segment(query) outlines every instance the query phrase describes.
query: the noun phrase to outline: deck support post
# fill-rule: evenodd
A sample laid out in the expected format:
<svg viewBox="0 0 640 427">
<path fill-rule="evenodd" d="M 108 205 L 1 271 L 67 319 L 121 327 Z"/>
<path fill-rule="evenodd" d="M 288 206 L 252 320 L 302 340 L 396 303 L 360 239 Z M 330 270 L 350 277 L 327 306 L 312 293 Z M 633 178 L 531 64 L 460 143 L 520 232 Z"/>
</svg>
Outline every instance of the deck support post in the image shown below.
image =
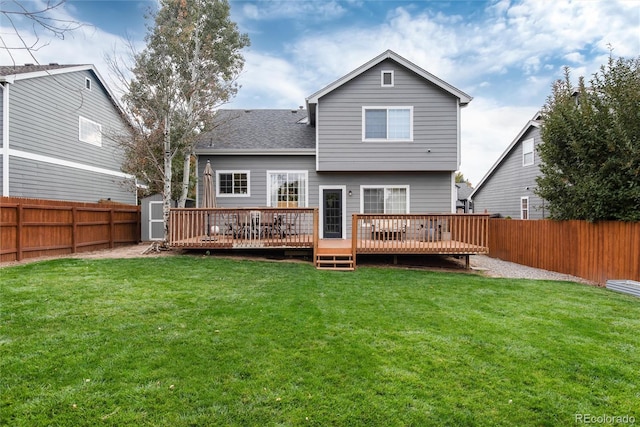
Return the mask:
<svg viewBox="0 0 640 427">
<path fill-rule="evenodd" d="M 465 267 L 468 271 L 470 268 L 470 255 L 468 254 L 467 254 L 463 256 L 465 256 Z"/>
</svg>

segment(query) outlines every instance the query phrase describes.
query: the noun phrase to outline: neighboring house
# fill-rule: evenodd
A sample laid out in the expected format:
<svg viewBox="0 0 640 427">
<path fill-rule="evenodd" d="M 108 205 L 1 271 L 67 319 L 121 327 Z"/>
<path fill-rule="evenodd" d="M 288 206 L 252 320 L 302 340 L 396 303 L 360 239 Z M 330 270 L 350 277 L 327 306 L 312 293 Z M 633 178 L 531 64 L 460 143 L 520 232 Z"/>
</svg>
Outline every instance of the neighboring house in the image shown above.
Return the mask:
<svg viewBox="0 0 640 427">
<path fill-rule="evenodd" d="M 196 151 L 198 158 L 198 176 L 201 181 L 205 164 L 210 161 L 215 173 L 217 207 L 319 207 L 319 229 L 321 238 L 350 239 L 352 213 L 455 213 L 457 194 L 454 178 L 460 164 L 460 109 L 468 104 L 473 98 L 391 51 L 387 51 L 307 98 L 306 107 L 292 110 L 223 110 L 218 113 L 218 127 L 203 138 Z M 202 200 L 202 186 L 199 182 L 198 198 Z"/>
<path fill-rule="evenodd" d="M 7 196 L 93 202 L 103 199 L 132 204 L 136 204 L 136 193 L 132 189 L 132 177 L 121 172 L 122 150 L 109 136 L 128 132 L 127 123 L 116 99 L 92 65 L 49 65 L 0 66 L 0 178 L 1 196 Z"/>
<path fill-rule="evenodd" d="M 472 202 L 471 204 L 470 196 L 473 190 L 470 184 L 466 182 L 462 182 L 460 183 L 456 183 L 457 194 L 456 209 L 456 213 L 472 213 L 473 211 Z"/>
<path fill-rule="evenodd" d="M 472 192 L 470 197 L 473 203 L 474 212 L 479 213 L 487 212 L 493 214 L 516 219 L 542 219 L 546 217 L 544 201 L 533 192 L 537 188 L 536 177 L 540 175 L 540 161 L 536 147 L 541 143 L 540 130 L 541 123 L 540 114 L 536 113 L 532 120 L 528 122 Z"/>
</svg>

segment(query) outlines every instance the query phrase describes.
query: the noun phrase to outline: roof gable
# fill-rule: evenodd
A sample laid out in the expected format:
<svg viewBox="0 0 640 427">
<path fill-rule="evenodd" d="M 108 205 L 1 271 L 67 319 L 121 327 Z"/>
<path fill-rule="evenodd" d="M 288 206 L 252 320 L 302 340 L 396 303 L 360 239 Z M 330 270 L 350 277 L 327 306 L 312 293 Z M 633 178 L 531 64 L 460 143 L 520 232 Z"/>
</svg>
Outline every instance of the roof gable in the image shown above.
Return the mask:
<svg viewBox="0 0 640 427">
<path fill-rule="evenodd" d="M 540 112 L 536 112 L 532 119 L 524 126 L 515 138 L 494 164 L 476 186 L 469 198 L 473 199 L 476 193 L 482 188 L 484 184 L 493 174 L 514 149 L 521 140 L 524 135 L 533 127 L 540 128 L 541 124 L 540 120 L 541 118 Z"/>
<path fill-rule="evenodd" d="M 12 66 L 0 66 L 0 82 L 7 82 L 12 84 L 16 81 L 52 76 L 69 73 L 88 71 L 92 73 L 95 77 L 123 118 L 127 118 L 118 99 L 111 90 L 93 64 L 70 65 L 50 64 L 48 65 L 34 65 Z"/>
<path fill-rule="evenodd" d="M 325 95 L 355 78 L 376 65 L 387 59 L 391 59 L 408 69 L 412 71 L 429 82 L 444 90 L 459 99 L 460 106 L 466 106 L 473 98 L 467 94 L 402 57 L 391 50 L 387 50 L 381 54 L 349 73 L 320 90 L 311 95 L 306 99 L 307 105 L 312 104 L 316 104 L 321 97 Z"/>
</svg>

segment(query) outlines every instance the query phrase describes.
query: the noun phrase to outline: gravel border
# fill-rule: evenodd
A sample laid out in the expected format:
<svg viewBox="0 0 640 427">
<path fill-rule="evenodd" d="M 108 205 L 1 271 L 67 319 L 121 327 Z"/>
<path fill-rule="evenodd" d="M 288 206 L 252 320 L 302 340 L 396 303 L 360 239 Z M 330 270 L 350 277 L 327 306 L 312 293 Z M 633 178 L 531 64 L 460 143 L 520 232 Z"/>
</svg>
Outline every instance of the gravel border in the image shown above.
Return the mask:
<svg viewBox="0 0 640 427">
<path fill-rule="evenodd" d="M 470 261 L 471 269 L 488 277 L 562 281 L 569 281 L 599 286 L 598 284 L 579 277 L 526 266 L 489 257 L 485 255 L 470 255 Z M 144 242 L 136 245 L 130 245 L 109 249 L 52 257 L 32 258 L 17 262 L 18 261 L 0 263 L 0 268 L 63 257 L 70 258 L 84 258 L 88 259 L 154 257 L 170 256 L 185 253 L 180 250 L 166 250 L 156 251 L 151 249 L 153 245 L 148 242 Z M 451 267 L 451 263 L 443 262 L 440 267 Z M 430 267 L 438 267 L 436 264 Z"/>
<path fill-rule="evenodd" d="M 490 277 L 512 278 L 541 280 L 568 281 L 581 283 L 598 286 L 597 283 L 578 277 L 566 274 L 531 267 L 502 260 L 484 255 L 471 255 L 470 260 L 471 268 L 476 271 L 480 271 Z"/>
</svg>

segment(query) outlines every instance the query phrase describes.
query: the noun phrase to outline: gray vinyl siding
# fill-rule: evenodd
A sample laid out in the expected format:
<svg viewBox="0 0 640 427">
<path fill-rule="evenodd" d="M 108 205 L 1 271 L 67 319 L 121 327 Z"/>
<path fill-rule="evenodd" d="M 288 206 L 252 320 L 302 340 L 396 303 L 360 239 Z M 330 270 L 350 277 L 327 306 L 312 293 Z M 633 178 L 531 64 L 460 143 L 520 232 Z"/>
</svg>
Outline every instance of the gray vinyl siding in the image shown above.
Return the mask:
<svg viewBox="0 0 640 427">
<path fill-rule="evenodd" d="M 12 157 L 9 173 L 11 196 L 18 197 L 39 198 L 57 200 L 65 200 L 87 202 L 97 202 L 101 199 L 109 199 L 113 201 L 130 204 L 135 204 L 135 195 L 123 181 L 120 177 L 96 173 L 63 166 L 20 158 Z"/>
<path fill-rule="evenodd" d="M 97 78 L 89 71 L 76 72 L 16 81 L 10 88 L 10 124 L 11 148 L 32 153 L 85 164 L 117 171 L 120 169 L 122 155 L 118 145 L 107 137 L 117 131 L 123 132 L 123 122 Z M 103 134 L 101 147 L 96 146 L 79 140 L 79 115 L 102 125 Z M 92 90 L 85 90 L 85 78 L 92 79 Z"/>
<path fill-rule="evenodd" d="M 317 109 L 318 171 L 452 171 L 458 168 L 458 99 L 391 60 L 386 60 L 370 69 L 319 99 Z M 413 106 L 413 142 L 394 142 L 362 141 L 362 106 Z M 381 70 L 394 70 L 394 87 L 381 87 Z"/>
<path fill-rule="evenodd" d="M 346 197 L 346 212 L 349 219 L 353 213 L 360 213 L 360 185 L 409 185 L 410 213 L 451 213 L 452 188 L 450 172 L 367 172 L 315 172 L 315 156 L 200 156 L 198 162 L 198 200 L 202 200 L 202 177 L 206 161 L 210 159 L 213 170 L 250 170 L 250 197 L 216 197 L 217 207 L 263 207 L 267 205 L 267 171 L 285 170 L 290 171 L 308 171 L 308 207 L 319 207 L 319 186 L 346 185 L 347 195 L 350 190 L 353 195 Z M 347 219 L 347 232 L 350 233 L 350 221 Z"/>
<path fill-rule="evenodd" d="M 114 135 L 128 132 L 125 122 L 97 77 L 89 70 L 15 81 L 10 87 L 9 133 L 11 149 L 26 153 L 19 156 L 11 155 L 9 162 L 9 191 L 11 196 L 92 202 L 110 198 L 115 201 L 132 204 L 137 201 L 132 183 L 124 184 L 123 178 L 113 175 L 89 171 L 81 167 L 93 167 L 120 173 L 123 156 L 122 149 L 113 139 Z M 102 140 L 101 147 L 79 140 L 79 116 L 102 125 Z M 55 163 L 65 161 L 80 164 L 80 168 L 59 165 Z M 44 162 L 28 159 L 30 155 L 44 156 L 48 160 Z M 85 78 L 91 78 L 92 90 L 85 89 Z"/>
<path fill-rule="evenodd" d="M 540 173 L 539 167 L 540 161 L 537 151 L 537 147 L 541 142 L 539 128 L 531 127 L 515 145 L 511 151 L 503 160 L 473 197 L 474 212 L 479 213 L 487 212 L 517 219 L 521 218 L 520 205 L 521 197 L 529 197 L 529 219 L 541 219 L 547 216 L 544 207 L 544 201 L 533 193 L 537 185 L 535 179 Z M 523 154 L 522 141 L 534 137 L 534 165 L 523 166 L 522 158 Z"/>
<path fill-rule="evenodd" d="M 1 83 L 0 85 L 0 147 L 1 149 L 4 145 L 4 134 L 3 130 L 4 122 L 4 116 L 3 111 L 4 105 L 4 93 L 5 89 L 3 85 Z"/>
<path fill-rule="evenodd" d="M 4 147 L 4 134 L 3 130 L 4 120 L 3 107 L 4 109 L 4 93 L 5 87 L 0 83 L 0 148 Z M 3 187 L 4 180 L 3 167 L 4 169 L 3 155 L 4 154 L 0 153 L 0 196 L 9 196 L 4 194 L 4 185 Z"/>
</svg>

